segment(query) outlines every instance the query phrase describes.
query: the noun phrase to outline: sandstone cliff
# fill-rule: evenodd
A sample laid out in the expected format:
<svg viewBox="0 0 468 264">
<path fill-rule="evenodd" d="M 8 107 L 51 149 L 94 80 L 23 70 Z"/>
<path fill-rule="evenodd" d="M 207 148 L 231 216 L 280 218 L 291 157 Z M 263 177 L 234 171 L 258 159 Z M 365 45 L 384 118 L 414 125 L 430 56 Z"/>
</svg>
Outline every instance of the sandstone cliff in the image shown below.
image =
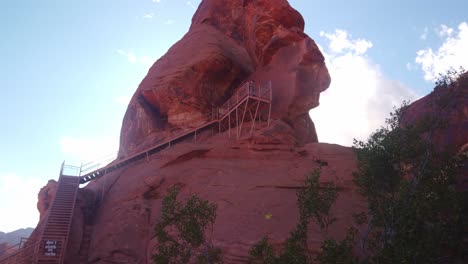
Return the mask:
<svg viewBox="0 0 468 264">
<path fill-rule="evenodd" d="M 314 126 L 308 115 L 308 110 L 319 105 L 319 94 L 329 86 L 330 78 L 324 63 L 324 58 L 313 40 L 304 33 L 304 21 L 301 15 L 289 5 L 286 0 L 257 0 L 253 1 L 241 0 L 218 1 L 214 0 L 203 0 L 193 18 L 189 32 L 152 66 L 133 96 L 129 105 L 123 121 L 119 157 L 125 157 L 151 146 L 177 132 L 200 125 L 208 119 L 207 114 L 228 99 L 242 82 L 253 80 L 257 83 L 272 83 L 273 95 L 272 118 L 286 120 L 295 130 L 298 144 L 318 142 Z"/>
<path fill-rule="evenodd" d="M 417 124 L 421 122 L 430 122 L 430 133 L 426 133 L 425 139 L 433 145 L 437 155 L 443 155 L 449 157 L 461 152 L 468 151 L 468 74 L 466 71 L 463 75 L 459 76 L 457 81 L 447 85 L 436 86 L 433 92 L 409 105 L 405 111 L 402 122 L 408 124 Z M 466 164 L 463 172 L 458 178 L 458 189 L 468 191 L 468 164 Z"/>
<path fill-rule="evenodd" d="M 207 114 L 230 98 L 242 83 L 251 80 L 258 84 L 271 84 L 273 96 L 270 126 L 257 125 L 252 137 L 245 137 L 240 140 L 229 139 L 226 133 L 217 134 L 206 131 L 198 136 L 197 145 L 188 141 L 154 155 L 150 159 L 95 180 L 79 192 L 67 254 L 67 263 L 149 263 L 155 243 L 153 228 L 160 214 L 161 198 L 170 186 L 179 185 L 184 196 L 194 193 L 219 205 L 217 221 L 213 230 L 213 243 L 222 247 L 227 263 L 245 261 L 249 247 L 267 234 L 277 243 L 282 242 L 296 224 L 298 215 L 295 205 L 295 192 L 307 174 L 320 164 L 329 164 L 324 168 L 322 180 L 338 182 L 343 192 L 333 210 L 338 220 L 332 232 L 333 236 L 342 236 L 351 216 L 351 209 L 362 206 L 351 184 L 351 170 L 355 165 L 354 157 L 350 149 L 334 145 L 318 144 L 314 125 L 307 112 L 319 104 L 319 94 L 330 86 L 330 79 L 323 57 L 314 41 L 304 33 L 304 21 L 301 15 L 284 0 L 203 0 L 193 18 L 189 32 L 152 66 L 133 96 L 123 120 L 119 158 L 127 157 L 175 134 L 200 125 L 209 119 Z M 38 206 L 42 219 L 32 237 L 38 237 L 44 224 L 43 219 L 56 187 L 55 181 L 50 183 L 40 191 Z M 317 250 L 322 235 L 315 226 L 312 230 L 310 245 Z M 265 218 L 265 214 L 272 214 L 271 219 Z"/>
<path fill-rule="evenodd" d="M 338 220 L 329 228 L 329 237 L 342 239 L 351 222 L 352 213 L 365 211 L 366 205 L 356 192 L 351 178 L 356 166 L 355 156 L 351 149 L 336 145 L 318 143 L 313 122 L 308 115 L 308 110 L 319 105 L 319 94 L 329 86 L 330 78 L 322 55 L 314 42 L 304 32 L 304 20 L 285 0 L 203 0 L 193 19 L 189 32 L 152 66 L 133 96 L 123 120 L 119 157 L 126 157 L 184 130 L 196 127 L 208 120 L 207 114 L 227 100 L 243 82 L 253 80 L 257 83 L 271 83 L 273 91 L 272 122 L 268 128 L 265 124 L 257 125 L 251 136 L 239 139 L 229 138 L 226 132 L 206 131 L 199 135 L 196 143 L 187 140 L 135 164 L 99 178 L 80 190 L 72 224 L 66 263 L 151 263 L 151 255 L 156 242 L 153 228 L 160 215 L 161 201 L 168 188 L 175 185 L 181 188 L 182 198 L 195 194 L 218 205 L 217 217 L 211 237 L 213 244 L 222 248 L 226 263 L 245 263 L 249 248 L 267 234 L 277 244 L 284 241 L 297 222 L 296 193 L 306 174 L 323 164 L 321 181 L 334 181 L 341 191 L 331 213 Z M 50 182 L 39 194 L 39 208 L 42 220 L 57 185 Z M 324 235 L 317 226 L 311 226 L 309 245 L 312 250 L 317 251 Z M 451 122 L 456 128 L 461 120 L 466 132 L 466 107 Z M 411 113 L 425 112 L 424 98 L 409 108 Z M 457 147 L 467 141 L 465 135 L 456 140 Z M 36 238 L 45 222 L 41 221 L 35 231 Z M 419 118 L 416 114 L 406 117 L 410 120 Z"/>
<path fill-rule="evenodd" d="M 468 71 L 464 75 L 460 76 L 458 81 L 446 87 L 442 86 L 437 87 L 428 95 L 416 101 L 409 106 L 405 112 L 403 122 L 410 124 L 415 124 L 419 121 L 428 116 L 432 116 L 433 120 L 437 120 L 438 124 L 432 124 L 436 127 L 431 135 L 428 135 L 429 139 L 437 149 L 439 151 L 443 151 L 453 155 L 462 149 L 468 147 L 468 136 L 467 132 L 468 126 Z"/>
<path fill-rule="evenodd" d="M 197 145 L 189 142 L 178 144 L 171 148 L 152 156 L 149 161 L 144 161 L 115 173 L 109 174 L 91 183 L 80 191 L 77 208 L 75 213 L 68 252 L 68 263 L 77 263 L 86 237 L 83 231 L 89 226 L 93 227 L 87 259 L 88 263 L 151 263 L 152 250 L 156 243 L 154 230 L 154 225 L 160 216 L 162 198 L 166 193 L 168 188 L 175 185 L 181 188 L 182 199 L 193 193 L 218 205 L 217 217 L 211 238 L 213 243 L 222 248 L 226 263 L 245 263 L 250 247 L 267 234 L 276 244 L 283 242 L 297 223 L 296 190 L 301 186 L 305 176 L 320 165 L 324 164 L 321 181 L 333 181 L 340 187 L 340 194 L 331 212 L 338 220 L 331 226 L 329 236 L 342 239 L 352 219 L 351 215 L 358 210 L 365 210 L 366 205 L 355 192 L 351 174 L 355 167 L 355 159 L 352 149 L 336 145 L 312 143 L 297 148 L 292 141 L 287 141 L 287 134 L 293 132 L 285 122 L 277 121 L 269 128 L 259 129 L 253 137 L 242 141 L 228 140 L 226 133 L 214 137 L 206 133 Z M 324 236 L 318 226 L 311 226 L 309 246 L 316 252 Z M 266 141 L 265 136 L 273 140 Z M 271 214 L 271 219 L 265 216 Z"/>
</svg>

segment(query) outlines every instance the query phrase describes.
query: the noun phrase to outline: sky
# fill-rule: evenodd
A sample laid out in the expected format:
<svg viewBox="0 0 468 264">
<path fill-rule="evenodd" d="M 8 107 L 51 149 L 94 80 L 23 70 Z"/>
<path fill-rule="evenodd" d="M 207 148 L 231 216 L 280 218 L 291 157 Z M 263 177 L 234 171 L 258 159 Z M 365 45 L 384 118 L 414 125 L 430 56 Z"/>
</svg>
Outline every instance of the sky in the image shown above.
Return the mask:
<svg viewBox="0 0 468 264">
<path fill-rule="evenodd" d="M 0 50 L 2 57 L 0 64 L 0 200 L 0 231 L 8 232 L 25 227 L 35 227 L 39 218 L 36 207 L 38 190 L 50 179 L 58 179 L 61 163 L 79 164 L 113 152 L 117 149 L 121 123 L 128 101 L 153 63 L 187 32 L 193 15 L 201 0 L 20 0 L 1 0 L 0 5 Z M 328 90 L 321 94 L 320 106 L 310 112 L 315 124 L 320 141 L 351 146 L 353 138 L 364 139 L 374 130 L 379 127 L 394 105 L 400 105 L 403 100 L 416 100 L 432 91 L 436 77 L 451 67 L 468 66 L 468 2 L 464 0 L 451 0 L 432 2 L 420 0 L 289 0 L 290 4 L 302 14 L 306 23 L 305 32 L 317 42 L 325 58 L 333 82 Z"/>
</svg>

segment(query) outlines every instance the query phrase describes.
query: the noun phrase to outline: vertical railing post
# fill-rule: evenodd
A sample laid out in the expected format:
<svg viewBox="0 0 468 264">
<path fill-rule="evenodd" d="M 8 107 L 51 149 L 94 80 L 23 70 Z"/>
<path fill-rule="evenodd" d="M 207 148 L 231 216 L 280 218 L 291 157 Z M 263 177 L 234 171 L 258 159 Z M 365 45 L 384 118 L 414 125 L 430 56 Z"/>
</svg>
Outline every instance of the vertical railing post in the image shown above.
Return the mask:
<svg viewBox="0 0 468 264">
<path fill-rule="evenodd" d="M 272 100 L 272 83 L 270 79 L 269 83 L 270 97 L 269 99 Z"/>
<path fill-rule="evenodd" d="M 269 84 L 269 109 L 268 116 L 267 127 L 271 126 L 270 125 L 271 112 L 272 106 L 272 83 L 270 79 Z"/>
<path fill-rule="evenodd" d="M 83 164 L 83 162 L 81 162 L 79 170 L 78 176 L 81 176 Z"/>
<path fill-rule="evenodd" d="M 63 174 L 63 171 L 65 163 L 65 159 L 62 163 L 60 171 L 60 176 L 64 175 Z"/>
</svg>

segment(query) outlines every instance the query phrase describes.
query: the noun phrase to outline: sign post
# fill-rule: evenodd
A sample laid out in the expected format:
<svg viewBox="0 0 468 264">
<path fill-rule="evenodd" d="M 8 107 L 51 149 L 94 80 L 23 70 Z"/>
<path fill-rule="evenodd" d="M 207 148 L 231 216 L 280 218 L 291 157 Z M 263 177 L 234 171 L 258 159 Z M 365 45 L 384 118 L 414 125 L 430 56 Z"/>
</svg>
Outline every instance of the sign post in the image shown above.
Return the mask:
<svg viewBox="0 0 468 264">
<path fill-rule="evenodd" d="M 52 257 L 57 256 L 58 242 L 59 241 L 53 240 L 45 240 L 44 243 L 44 256 L 47 256 Z"/>
</svg>

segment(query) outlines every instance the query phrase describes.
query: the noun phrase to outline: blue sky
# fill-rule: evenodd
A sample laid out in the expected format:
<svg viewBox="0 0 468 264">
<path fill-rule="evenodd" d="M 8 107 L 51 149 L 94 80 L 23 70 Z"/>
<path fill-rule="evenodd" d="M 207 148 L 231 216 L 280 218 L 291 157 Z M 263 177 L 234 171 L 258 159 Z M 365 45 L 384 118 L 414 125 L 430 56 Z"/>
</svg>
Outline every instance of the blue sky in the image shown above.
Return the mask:
<svg viewBox="0 0 468 264">
<path fill-rule="evenodd" d="M 75 163 L 108 153 L 116 148 L 122 119 L 129 99 L 153 62 L 186 33 L 199 0 L 85 0 L 81 1 L 63 0 L 5 0 L 0 3 L 0 49 L 2 56 L 0 67 L 0 119 L 2 126 L 0 133 L 0 231 L 11 231 L 18 228 L 36 225 L 38 218 L 36 207 L 38 189 L 50 179 L 57 179 L 61 162 L 65 160 Z M 464 0 L 449 0 L 432 4 L 422 0 L 406 1 L 385 1 L 291 0 L 290 4 L 302 14 L 306 22 L 306 32 L 318 43 L 326 57 L 332 80 L 330 89 L 322 94 L 321 106 L 311 112 L 321 141 L 350 145 L 353 137 L 364 138 L 379 125 L 394 105 L 405 99 L 416 99 L 430 92 L 433 86 L 433 76 L 449 67 L 468 66 L 468 14 L 468 3 Z"/>
</svg>

